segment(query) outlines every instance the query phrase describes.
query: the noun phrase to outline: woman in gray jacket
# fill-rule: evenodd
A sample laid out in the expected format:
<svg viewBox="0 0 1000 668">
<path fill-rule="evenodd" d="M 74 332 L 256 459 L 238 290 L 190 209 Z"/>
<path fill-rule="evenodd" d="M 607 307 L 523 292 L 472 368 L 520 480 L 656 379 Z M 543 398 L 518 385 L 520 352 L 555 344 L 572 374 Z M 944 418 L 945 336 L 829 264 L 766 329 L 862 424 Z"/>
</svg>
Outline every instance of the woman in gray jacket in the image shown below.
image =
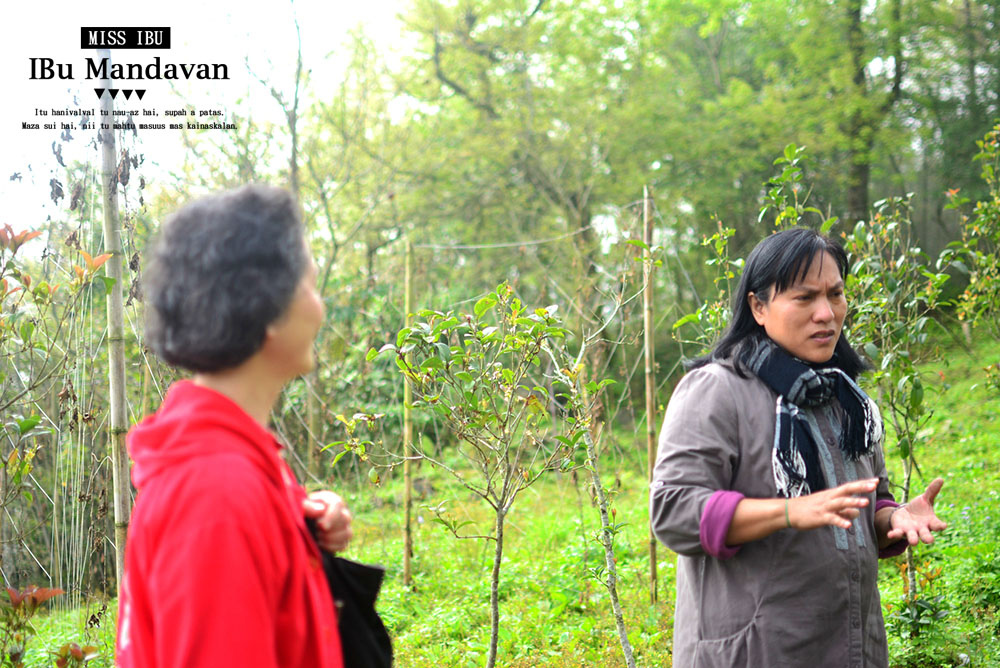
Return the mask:
<svg viewBox="0 0 1000 668">
<path fill-rule="evenodd" d="M 936 479 L 923 494 L 901 507 L 889 491 L 882 450 L 883 428 L 877 407 L 855 382 L 865 365 L 846 339 L 842 329 L 848 309 L 843 287 L 848 265 L 845 250 L 833 240 L 808 229 L 790 229 L 765 238 L 748 257 L 734 301 L 730 326 L 711 353 L 695 361 L 676 389 L 665 416 L 651 491 L 651 521 L 654 534 L 678 555 L 673 665 L 686 667 L 883 667 L 888 665 L 886 638 L 876 580 L 878 558 L 898 554 L 909 544 L 933 542 L 932 532 L 946 527 L 934 514 L 933 502 L 944 481 Z"/>
</svg>

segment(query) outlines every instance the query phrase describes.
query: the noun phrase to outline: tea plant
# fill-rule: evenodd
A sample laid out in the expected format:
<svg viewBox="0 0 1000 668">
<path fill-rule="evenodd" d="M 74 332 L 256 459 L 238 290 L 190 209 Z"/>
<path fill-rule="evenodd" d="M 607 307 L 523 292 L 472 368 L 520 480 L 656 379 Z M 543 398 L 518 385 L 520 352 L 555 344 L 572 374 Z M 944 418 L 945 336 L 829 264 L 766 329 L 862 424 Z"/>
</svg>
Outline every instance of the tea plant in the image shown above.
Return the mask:
<svg viewBox="0 0 1000 668">
<path fill-rule="evenodd" d="M 450 520 L 445 509 L 438 507 L 436 519 L 459 538 L 480 538 L 494 543 L 490 598 L 491 634 L 486 668 L 495 666 L 500 630 L 499 594 L 506 519 L 519 493 L 534 484 L 546 472 L 573 467 L 573 452 L 585 429 L 585 424 L 553 417 L 549 410 L 554 398 L 541 372 L 542 353 L 551 340 L 567 336 L 552 307 L 528 310 L 504 283 L 493 292 L 477 300 L 472 313 L 419 310 L 415 324 L 399 331 L 396 342 L 368 355 L 372 360 L 381 352 L 395 352 L 397 366 L 412 386 L 415 398 L 412 407 L 432 411 L 441 417 L 458 440 L 456 448 L 465 465 L 456 467 L 418 446 L 418 455 L 450 474 L 461 485 L 489 505 L 493 512 L 493 532 L 476 534 L 462 533 L 468 524 Z"/>
<path fill-rule="evenodd" d="M 38 611 L 42 603 L 64 593 L 62 589 L 42 588 L 33 585 L 19 591 L 9 587 L 6 590 L 8 599 L 0 607 L 0 667 L 5 668 L 22 668 L 28 643 L 35 634 L 35 630 L 31 623 L 31 619 Z"/>
</svg>

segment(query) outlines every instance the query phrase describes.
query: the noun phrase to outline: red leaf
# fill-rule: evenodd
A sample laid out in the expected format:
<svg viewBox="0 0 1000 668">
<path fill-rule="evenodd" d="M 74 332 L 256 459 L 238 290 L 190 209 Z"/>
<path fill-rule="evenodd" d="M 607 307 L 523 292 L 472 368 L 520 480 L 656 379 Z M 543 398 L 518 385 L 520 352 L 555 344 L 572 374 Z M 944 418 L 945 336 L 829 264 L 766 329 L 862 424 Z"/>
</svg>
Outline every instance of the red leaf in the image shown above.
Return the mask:
<svg viewBox="0 0 1000 668">
<path fill-rule="evenodd" d="M 36 604 L 42 603 L 54 597 L 65 593 L 64 590 L 56 588 L 39 588 L 32 586 L 29 594 Z"/>
<path fill-rule="evenodd" d="M 112 257 L 112 254 L 106 253 L 94 258 L 90 267 L 91 271 L 95 271 L 102 266 L 106 261 Z"/>
<path fill-rule="evenodd" d="M 13 252 L 16 252 L 19 247 L 28 241 L 41 235 L 42 231 L 30 231 L 26 230 L 16 234 L 15 235 L 7 224 L 7 244 Z"/>
<path fill-rule="evenodd" d="M 89 273 L 93 273 L 105 263 L 105 262 L 113 256 L 107 253 L 94 257 L 82 250 L 78 251 L 83 257 Z"/>
<path fill-rule="evenodd" d="M 43 233 L 40 231 L 28 231 L 26 230 L 19 233 L 13 237 L 13 241 L 16 242 L 17 246 L 22 245 L 28 241 L 41 235 Z"/>
<path fill-rule="evenodd" d="M 20 606 L 26 594 L 19 592 L 10 587 L 7 587 L 6 590 L 10 599 L 12 604 L 15 608 Z"/>
</svg>

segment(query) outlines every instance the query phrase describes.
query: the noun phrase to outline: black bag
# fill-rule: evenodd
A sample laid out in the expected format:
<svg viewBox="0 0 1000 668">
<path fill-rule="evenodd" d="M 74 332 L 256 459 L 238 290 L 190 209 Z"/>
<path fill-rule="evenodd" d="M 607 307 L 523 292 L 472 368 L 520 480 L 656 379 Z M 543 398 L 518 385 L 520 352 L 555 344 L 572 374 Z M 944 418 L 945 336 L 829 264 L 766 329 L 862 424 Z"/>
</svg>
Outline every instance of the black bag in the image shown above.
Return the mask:
<svg viewBox="0 0 1000 668">
<path fill-rule="evenodd" d="M 332 555 L 320 548 L 324 570 L 336 608 L 345 668 L 392 668 L 393 654 L 390 637 L 375 607 L 375 603 L 386 571 L 378 566 L 363 564 Z M 307 519 L 310 531 L 315 539 L 315 523 Z"/>
</svg>

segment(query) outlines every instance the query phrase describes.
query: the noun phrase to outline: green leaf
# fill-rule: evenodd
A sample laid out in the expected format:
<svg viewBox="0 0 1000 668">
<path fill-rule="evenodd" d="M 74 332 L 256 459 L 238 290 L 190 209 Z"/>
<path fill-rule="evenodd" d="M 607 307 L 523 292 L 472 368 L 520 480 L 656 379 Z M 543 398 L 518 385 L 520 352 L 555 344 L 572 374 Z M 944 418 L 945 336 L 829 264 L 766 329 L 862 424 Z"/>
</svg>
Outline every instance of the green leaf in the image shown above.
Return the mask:
<svg viewBox="0 0 1000 668">
<path fill-rule="evenodd" d="M 100 279 L 104 284 L 105 296 L 110 295 L 114 286 L 117 280 L 108 276 L 101 275 L 96 278 Z"/>
<path fill-rule="evenodd" d="M 443 320 L 435 326 L 432 333 L 435 337 L 440 335 L 444 331 L 453 327 L 461 322 L 456 318 L 450 317 Z"/>
<path fill-rule="evenodd" d="M 957 269 L 964 274 L 968 275 L 971 273 L 969 269 L 966 264 L 959 260 L 954 260 L 951 264 Z"/>
<path fill-rule="evenodd" d="M 22 325 L 20 329 L 20 335 L 22 340 L 25 344 L 29 343 L 35 328 L 34 324 L 30 321 L 25 321 Z"/>
<path fill-rule="evenodd" d="M 649 250 L 649 246 L 643 241 L 638 239 L 628 239 L 626 243 L 639 247 L 645 250 Z"/>
<path fill-rule="evenodd" d="M 422 369 L 440 369 L 444 367 L 442 360 L 436 357 L 430 357 L 421 362 L 420 367 Z"/>
<path fill-rule="evenodd" d="M 898 441 L 897 446 L 899 450 L 901 457 L 905 459 L 910 457 L 911 449 L 911 443 L 909 437 L 903 436 Z"/>
<path fill-rule="evenodd" d="M 474 313 L 477 318 L 481 318 L 484 313 L 496 306 L 497 301 L 492 295 L 487 295 L 477 301 L 474 307 Z"/>
<path fill-rule="evenodd" d="M 920 381 L 917 377 L 914 381 L 912 389 L 909 396 L 909 401 L 911 410 L 916 411 L 919 409 L 923 401 L 924 395 L 924 389 Z"/>
<path fill-rule="evenodd" d="M 398 332 L 397 337 L 396 344 L 397 348 L 402 347 L 406 339 L 409 335 L 411 331 L 411 328 L 405 327 Z"/>
<path fill-rule="evenodd" d="M 678 320 L 673 324 L 672 329 L 676 330 L 686 324 L 693 322 L 697 322 L 699 318 L 698 313 L 692 313 L 686 315 Z"/>
<path fill-rule="evenodd" d="M 371 347 L 366 355 L 366 362 L 370 362 L 377 358 L 380 352 Z"/>
<path fill-rule="evenodd" d="M 22 436 L 38 425 L 41 421 L 41 417 L 37 415 L 33 415 L 27 418 L 17 420 L 19 435 Z"/>
</svg>

